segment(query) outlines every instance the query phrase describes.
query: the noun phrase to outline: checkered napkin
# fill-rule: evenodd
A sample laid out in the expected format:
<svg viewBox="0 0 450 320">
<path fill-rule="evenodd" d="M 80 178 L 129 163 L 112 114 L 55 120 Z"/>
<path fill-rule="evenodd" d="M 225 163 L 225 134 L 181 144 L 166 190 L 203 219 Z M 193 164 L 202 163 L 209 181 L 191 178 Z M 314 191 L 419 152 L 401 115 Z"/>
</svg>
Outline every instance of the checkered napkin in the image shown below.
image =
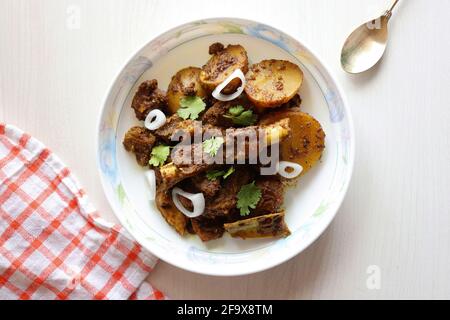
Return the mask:
<svg viewBox="0 0 450 320">
<path fill-rule="evenodd" d="M 70 172 L 55 155 L 50 152 L 43 144 L 13 126 L 0 124 L 0 299 L 164 299 L 164 295 L 152 287 L 145 279 L 156 263 L 156 258 L 143 250 L 138 244 L 131 240 L 122 228 L 101 219 Z"/>
</svg>

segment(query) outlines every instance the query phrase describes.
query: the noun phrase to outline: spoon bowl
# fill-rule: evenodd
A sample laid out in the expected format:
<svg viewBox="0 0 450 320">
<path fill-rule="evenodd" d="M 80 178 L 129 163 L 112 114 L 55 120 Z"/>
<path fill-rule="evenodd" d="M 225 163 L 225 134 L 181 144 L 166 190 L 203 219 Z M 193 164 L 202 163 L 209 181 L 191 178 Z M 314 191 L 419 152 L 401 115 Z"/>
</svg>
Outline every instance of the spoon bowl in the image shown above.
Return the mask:
<svg viewBox="0 0 450 320">
<path fill-rule="evenodd" d="M 345 42 L 342 49 L 341 56 L 341 64 L 343 69 L 347 72 L 353 74 L 361 73 L 370 69 L 378 63 L 384 54 L 388 40 L 388 23 L 392 15 L 392 11 L 398 2 L 398 0 L 396 0 L 389 10 L 388 10 L 378 18 L 365 23 L 352 32 Z"/>
<path fill-rule="evenodd" d="M 344 44 L 341 56 L 341 64 L 344 70 L 350 73 L 355 74 L 363 72 L 375 66 L 382 57 L 386 48 L 388 37 L 388 19 L 385 15 L 370 22 L 364 24 L 359 27 L 349 36 Z"/>
</svg>

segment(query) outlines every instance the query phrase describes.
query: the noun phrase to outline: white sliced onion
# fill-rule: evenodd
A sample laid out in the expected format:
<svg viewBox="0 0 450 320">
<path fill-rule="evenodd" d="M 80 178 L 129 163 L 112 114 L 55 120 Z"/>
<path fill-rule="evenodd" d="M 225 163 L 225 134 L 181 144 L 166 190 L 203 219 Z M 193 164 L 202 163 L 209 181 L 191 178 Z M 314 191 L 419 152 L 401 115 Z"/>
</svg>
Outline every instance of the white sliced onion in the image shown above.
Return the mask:
<svg viewBox="0 0 450 320">
<path fill-rule="evenodd" d="M 299 164 L 292 162 L 284 161 L 280 161 L 278 165 L 278 174 L 279 174 L 285 178 L 290 179 L 296 178 L 296 177 L 300 175 L 303 170 L 303 167 Z M 285 170 L 289 168 L 293 170 L 289 172 Z"/>
<path fill-rule="evenodd" d="M 212 93 L 212 96 L 216 99 L 220 101 L 230 101 L 240 96 L 244 89 L 246 81 L 245 80 L 245 76 L 242 71 L 241 69 L 237 69 L 219 85 L 218 85 Z M 221 92 L 234 78 L 239 78 L 241 81 L 241 86 L 237 89 L 235 93 L 228 95 L 222 94 Z"/>
<path fill-rule="evenodd" d="M 194 218 L 199 216 L 203 214 L 205 207 L 205 199 L 203 193 L 194 194 L 186 192 L 179 188 L 175 187 L 172 191 L 172 198 L 175 205 L 184 215 L 190 218 Z M 188 199 L 192 202 L 193 206 L 193 211 L 190 211 L 185 208 L 178 198 L 178 194 Z"/>
<path fill-rule="evenodd" d="M 152 201 L 155 200 L 156 196 L 156 178 L 155 171 L 153 170 L 149 170 L 145 172 L 146 179 L 148 183 L 150 188 L 150 193 L 149 191 L 150 198 Z"/>
<path fill-rule="evenodd" d="M 164 125 L 166 121 L 166 117 L 164 113 L 160 110 L 159 109 L 155 109 L 151 111 L 150 111 L 146 117 L 145 120 L 144 124 L 147 129 L 151 130 L 155 130 L 159 128 Z"/>
</svg>

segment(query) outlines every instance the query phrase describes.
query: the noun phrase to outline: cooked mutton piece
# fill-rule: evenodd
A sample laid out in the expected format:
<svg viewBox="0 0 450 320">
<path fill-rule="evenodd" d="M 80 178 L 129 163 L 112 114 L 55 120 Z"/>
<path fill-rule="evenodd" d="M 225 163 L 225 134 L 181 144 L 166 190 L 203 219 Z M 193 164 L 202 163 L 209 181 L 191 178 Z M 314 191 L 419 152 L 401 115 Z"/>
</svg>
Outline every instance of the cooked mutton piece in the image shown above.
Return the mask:
<svg viewBox="0 0 450 320">
<path fill-rule="evenodd" d="M 203 133 L 208 130 L 221 130 L 221 129 L 207 124 L 203 124 L 199 121 L 189 120 L 183 120 L 178 114 L 174 114 L 169 117 L 164 125 L 158 129 L 153 132 L 157 137 L 166 142 L 169 143 L 174 140 L 171 138 L 175 138 L 174 142 L 178 142 L 179 138 L 174 136 L 175 133 L 179 133 L 181 137 L 188 136 L 193 136 L 196 130 Z"/>
<path fill-rule="evenodd" d="M 217 167 L 213 157 L 203 151 L 202 143 L 184 146 L 183 148 L 175 149 L 171 156 L 173 161 L 165 165 L 160 168 L 163 187 L 168 189 L 184 179 L 192 177 L 198 174 Z M 244 137 L 249 136 L 249 132 L 260 132 L 257 130 L 262 129 L 264 134 L 264 141 L 266 146 L 279 142 L 288 137 L 290 132 L 289 119 L 283 119 L 273 124 L 260 127 L 256 126 L 226 130 L 224 146 L 226 146 L 231 138 L 231 144 L 234 148 L 234 142 L 239 141 L 239 137 Z M 245 145 L 237 148 L 233 154 L 235 159 L 226 159 L 226 152 L 223 152 L 223 163 L 229 163 L 238 160 L 245 160 L 250 154 L 258 154 L 259 140 L 255 143 L 250 143 L 247 139 L 243 140 Z M 197 161 L 190 161 L 186 162 L 186 160 L 194 160 L 193 157 L 198 154 L 202 155 L 201 161 L 194 163 Z"/>
<path fill-rule="evenodd" d="M 232 127 L 236 126 L 231 119 L 227 116 L 229 109 L 238 105 L 243 106 L 245 110 L 255 110 L 254 106 L 248 101 L 245 96 L 242 96 L 232 101 L 225 102 L 223 101 L 218 101 L 205 111 L 201 119 L 204 124 L 226 128 Z M 292 109 L 293 108 L 299 109 L 301 104 L 301 98 L 297 93 L 293 98 L 286 103 L 280 106 L 278 110 Z"/>
<path fill-rule="evenodd" d="M 223 182 L 223 186 L 215 197 L 206 199 L 205 211 L 202 216 L 209 218 L 218 218 L 223 217 L 228 219 L 228 221 L 234 221 L 238 216 L 240 219 L 239 211 L 236 207 L 237 203 L 237 195 L 241 187 L 255 180 L 256 170 L 256 166 L 238 166 L 236 171 Z M 269 214 L 280 211 L 283 201 L 283 197 L 284 187 L 279 178 L 272 176 L 261 176 L 256 178 L 256 185 L 261 191 L 261 197 L 256 207 L 251 211 L 251 215 L 247 218 Z"/>
<path fill-rule="evenodd" d="M 209 196 L 203 191 L 197 189 L 192 183 L 192 180 L 200 176 L 195 176 L 190 180 L 186 180 L 181 183 L 182 189 L 184 185 L 188 188 L 188 192 L 202 192 L 205 197 L 205 209 L 202 215 L 203 218 L 212 220 L 217 219 L 224 219 L 222 223 L 236 220 L 234 216 L 239 213 L 236 207 L 237 201 L 237 195 L 243 185 L 247 184 L 254 180 L 255 176 L 255 172 L 251 166 L 238 166 L 235 172 L 232 173 L 227 179 L 223 180 L 223 186 L 221 186 L 218 180 L 209 183 L 216 183 L 219 188 L 214 191 L 214 196 Z M 180 196 L 179 199 L 184 207 L 188 210 L 193 210 L 192 203 L 190 200 Z M 194 188 L 189 191 L 189 187 Z"/>
<path fill-rule="evenodd" d="M 217 126 L 224 127 L 228 128 L 233 126 L 233 123 L 231 119 L 224 117 L 232 106 L 236 105 L 237 103 L 232 101 L 230 102 L 226 102 L 218 101 L 213 105 L 203 114 L 202 119 L 202 123 Z"/>
<path fill-rule="evenodd" d="M 230 108 L 237 106 L 243 106 L 245 110 L 251 110 L 254 108 L 245 96 L 242 96 L 232 101 L 218 101 L 214 103 L 211 107 L 206 110 L 201 119 L 204 124 L 226 128 L 232 127 L 236 126 L 231 119 L 227 117 L 228 112 Z"/>
<path fill-rule="evenodd" d="M 166 142 L 170 142 L 173 135 L 176 131 L 181 130 L 191 135 L 193 134 L 194 130 L 194 126 L 195 122 L 192 120 L 185 120 L 176 114 L 174 114 L 166 119 L 167 120 L 163 126 L 153 132 L 155 135 Z"/>
<path fill-rule="evenodd" d="M 250 183 L 255 178 L 253 172 L 250 167 L 244 166 L 237 166 L 236 171 L 223 181 L 223 186 L 214 198 L 206 198 L 205 210 L 202 216 L 207 218 L 216 219 L 222 217 L 231 217 L 232 214 L 237 212 L 236 206 L 237 204 L 237 195 L 243 185 Z"/>
<path fill-rule="evenodd" d="M 170 191 L 158 188 L 156 196 L 156 203 L 157 207 L 169 225 L 171 225 L 179 234 L 183 236 L 187 233 L 187 229 L 188 219 L 185 215 L 178 210 L 174 204 L 171 197 Z"/>
<path fill-rule="evenodd" d="M 140 120 L 144 120 L 150 111 L 154 109 L 159 109 L 164 112 L 167 108 L 167 101 L 166 94 L 162 90 L 158 89 L 158 81 L 154 79 L 143 82 L 139 87 L 132 101 L 131 107 L 134 109 L 136 117 Z"/>
<path fill-rule="evenodd" d="M 179 182 L 185 179 L 189 178 L 206 171 L 212 167 L 212 165 L 206 163 L 178 166 L 171 162 L 167 164 L 160 167 L 161 180 L 161 184 L 160 188 L 164 189 L 168 189 L 172 187 Z"/>
<path fill-rule="evenodd" d="M 135 154 L 138 164 L 142 166 L 147 166 L 150 158 L 150 154 L 154 144 L 156 140 L 155 136 L 147 129 L 143 127 L 135 126 L 128 130 L 124 137 L 123 144 L 126 150 Z"/>
<path fill-rule="evenodd" d="M 260 216 L 244 220 L 240 220 L 233 223 L 228 223 L 224 224 L 225 230 L 233 237 L 238 237 L 243 239 L 252 238 L 261 238 L 284 237 L 288 237 L 291 233 L 286 224 L 284 220 L 285 213 L 283 212 L 276 213 L 262 216 Z"/>
<path fill-rule="evenodd" d="M 203 193 L 206 198 L 211 198 L 215 196 L 220 190 L 221 188 L 220 180 L 219 179 L 211 180 L 208 179 L 205 174 L 200 174 L 202 175 L 197 175 L 191 178 L 191 183 L 198 193 L 199 192 Z"/>
<path fill-rule="evenodd" d="M 203 242 L 214 240 L 222 237 L 223 233 L 225 232 L 222 219 L 210 219 L 200 216 L 201 217 L 194 218 L 190 220 L 194 233 L 198 235 Z"/>
<path fill-rule="evenodd" d="M 296 94 L 293 98 L 286 103 L 280 106 L 278 109 L 288 109 L 295 108 L 299 109 L 301 108 L 302 100 L 299 94 Z"/>
<path fill-rule="evenodd" d="M 261 197 L 255 208 L 251 212 L 251 216 L 256 216 L 270 214 L 274 212 L 278 212 L 282 206 L 284 201 L 284 191 L 285 187 L 281 180 L 278 176 L 261 176 L 256 179 L 256 185 L 261 192 Z"/>
</svg>

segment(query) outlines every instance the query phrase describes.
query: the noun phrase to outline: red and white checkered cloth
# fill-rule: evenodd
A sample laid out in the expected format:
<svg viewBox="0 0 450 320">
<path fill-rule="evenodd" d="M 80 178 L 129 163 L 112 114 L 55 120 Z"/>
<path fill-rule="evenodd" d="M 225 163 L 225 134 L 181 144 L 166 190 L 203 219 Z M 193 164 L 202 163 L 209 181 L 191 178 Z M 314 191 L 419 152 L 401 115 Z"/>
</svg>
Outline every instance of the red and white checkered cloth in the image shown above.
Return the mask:
<svg viewBox="0 0 450 320">
<path fill-rule="evenodd" d="M 138 244 L 131 240 L 123 229 L 100 218 L 74 177 L 58 158 L 41 143 L 13 126 L 0 124 L 0 299 L 164 299 L 164 295 L 144 280 L 157 262 L 156 258 L 141 248 Z"/>
</svg>

